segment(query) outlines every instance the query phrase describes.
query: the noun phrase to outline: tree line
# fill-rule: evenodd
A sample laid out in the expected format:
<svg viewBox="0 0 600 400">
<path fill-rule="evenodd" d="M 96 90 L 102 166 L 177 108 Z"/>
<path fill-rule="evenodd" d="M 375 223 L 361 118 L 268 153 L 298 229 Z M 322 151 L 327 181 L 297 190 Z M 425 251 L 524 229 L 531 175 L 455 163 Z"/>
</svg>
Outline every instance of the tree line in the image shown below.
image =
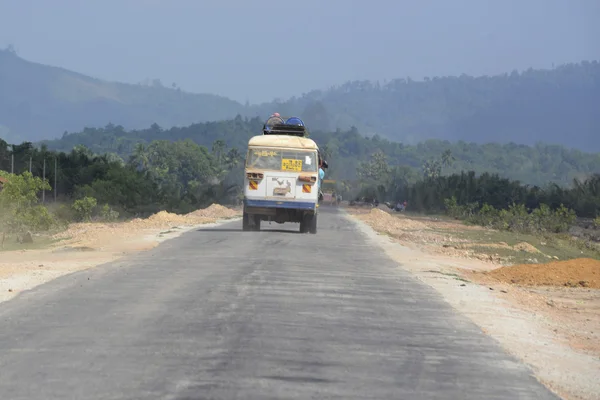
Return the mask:
<svg viewBox="0 0 600 400">
<path fill-rule="evenodd" d="M 447 200 L 453 198 L 458 206 L 468 206 L 475 210 L 487 205 L 499 209 L 506 209 L 514 204 L 521 204 L 528 209 L 535 209 L 544 204 L 553 209 L 558 209 L 562 205 L 575 211 L 578 216 L 592 218 L 600 216 L 600 172 L 581 180 L 575 178 L 569 187 L 565 187 L 552 182 L 542 186 L 525 184 L 518 181 L 487 172 L 481 174 L 471 171 L 442 175 L 443 168 L 452 165 L 455 159 L 450 150 L 445 150 L 439 157 L 424 165 L 421 177 L 415 181 L 408 180 L 406 168 L 390 166 L 383 152 L 374 153 L 368 161 L 362 162 L 358 168 L 360 179 L 360 189 L 356 192 L 358 197 L 366 197 L 392 201 L 409 201 L 412 210 L 423 212 L 442 212 L 447 209 Z"/>
<path fill-rule="evenodd" d="M 210 150 L 189 140 L 178 141 L 156 140 L 147 145 L 139 143 L 126 161 L 114 155 L 94 153 L 84 146 L 79 145 L 67 152 L 52 151 L 45 146 L 35 147 L 30 143 L 12 146 L 0 139 L 0 174 L 4 179 L 3 188 L 0 192 L 0 224 L 11 229 L 36 229 L 51 226 L 50 221 L 68 221 L 86 219 L 94 212 L 108 219 L 117 217 L 142 217 L 163 210 L 179 213 L 186 213 L 217 202 L 231 204 L 238 202 L 241 188 L 240 180 L 243 176 L 242 157 L 236 149 L 228 149 L 224 142 L 216 140 Z M 52 208 L 52 213 L 47 213 L 47 208 Z"/>
<path fill-rule="evenodd" d="M 67 134 L 61 140 L 44 143 L 38 146 L 28 142 L 12 146 L 0 139 L 0 169 L 6 177 L 9 172 L 45 179 L 43 183 L 28 182 L 36 187 L 36 195 L 47 200 L 56 200 L 64 206 L 53 211 L 58 219 L 84 219 L 94 209 L 106 218 L 150 215 L 161 210 L 183 213 L 215 203 L 239 204 L 242 191 L 244 155 L 248 138 L 261 131 L 262 121 L 239 119 L 164 130 L 156 124 L 145 130 L 127 132 L 122 127 L 110 125 L 101 129 L 85 129 L 82 133 Z M 600 175 L 592 173 L 600 171 L 599 155 L 583 153 L 556 146 L 483 145 L 430 141 L 413 146 L 390 142 L 379 137 L 365 138 L 352 129 L 345 131 L 311 133 L 330 162 L 328 177 L 337 180 L 335 190 L 346 199 L 368 198 L 391 202 L 408 201 L 410 210 L 431 213 L 448 212 L 469 217 L 483 210 L 516 210 L 514 206 L 523 207 L 529 215 L 533 210 L 549 210 L 553 213 L 566 209 L 566 216 L 600 217 Z M 540 160 L 539 173 L 548 174 L 555 164 L 562 174 L 559 179 L 538 184 L 541 175 L 529 174 L 530 182 L 523 182 L 510 176 L 523 168 L 523 158 Z M 505 174 L 494 172 L 492 167 L 501 159 Z"/>
<path fill-rule="evenodd" d="M 443 167 L 451 165 L 454 158 L 449 150 L 445 150 L 438 159 L 424 165 L 421 178 L 414 182 L 408 180 L 404 169 L 390 166 L 382 152 L 373 154 L 370 160 L 361 164 L 358 171 L 360 176 L 358 187 L 354 190 L 352 200 L 357 203 L 385 201 L 392 209 L 397 202 L 408 202 L 408 211 L 435 214 L 445 213 L 455 218 L 491 228 L 536 234 L 561 233 L 568 232 L 578 217 L 594 219 L 593 225 L 600 228 L 600 172 L 583 180 L 575 179 L 570 187 L 563 187 L 554 183 L 543 186 L 529 185 L 494 174 L 486 173 L 477 175 L 474 171 L 464 171 L 447 175 L 440 174 Z"/>
<path fill-rule="evenodd" d="M 550 182 L 565 186 L 570 186 L 575 178 L 582 180 L 600 170 L 600 154 L 583 152 L 561 146 L 539 143 L 533 146 L 494 143 L 480 144 L 459 141 L 453 143 L 441 140 L 429 140 L 413 145 L 388 140 L 379 136 L 365 137 L 355 127 L 348 130 L 324 131 L 310 129 L 310 134 L 331 161 L 328 176 L 338 180 L 358 180 L 357 169 L 361 163 L 368 161 L 373 153 L 383 153 L 391 166 L 401 168 L 405 173 L 405 178 L 414 183 L 419 178 L 424 168 L 445 175 L 471 170 L 478 174 L 489 172 L 527 184 L 544 185 Z M 223 141 L 229 148 L 245 149 L 249 138 L 260 133 L 264 121 L 259 118 L 248 119 L 239 116 L 230 120 L 194 124 L 189 126 L 164 129 L 156 124 L 144 130 L 125 130 L 122 126 L 110 124 L 102 128 L 86 128 L 80 132 L 65 133 L 61 139 L 39 142 L 54 150 L 69 152 L 74 146 L 83 145 L 99 155 L 107 153 L 126 159 L 134 150 L 138 143 L 148 144 L 155 140 L 168 140 L 175 141 L 188 139 L 202 146 L 211 147 L 215 140 Z M 449 150 L 454 161 L 440 169 L 439 155 Z"/>
</svg>

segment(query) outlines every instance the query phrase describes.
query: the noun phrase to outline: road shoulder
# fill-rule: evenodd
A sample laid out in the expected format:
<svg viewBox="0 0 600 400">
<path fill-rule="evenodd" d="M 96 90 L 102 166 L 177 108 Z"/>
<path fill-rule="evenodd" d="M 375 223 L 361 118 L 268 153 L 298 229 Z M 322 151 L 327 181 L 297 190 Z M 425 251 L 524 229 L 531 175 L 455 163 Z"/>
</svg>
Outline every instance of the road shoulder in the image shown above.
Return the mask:
<svg viewBox="0 0 600 400">
<path fill-rule="evenodd" d="M 352 220 L 369 241 L 383 249 L 388 256 L 398 263 L 399 267 L 410 272 L 418 279 L 433 288 L 455 309 L 469 318 L 486 333 L 500 343 L 507 352 L 515 356 L 529 366 L 540 381 L 564 399 L 597 399 L 600 392 L 600 382 L 597 378 L 600 370 L 600 359 L 595 355 L 577 351 L 562 339 L 560 335 L 543 315 L 525 307 L 520 307 L 508 299 L 508 290 L 500 286 L 493 287 L 473 283 L 461 277 L 456 271 L 472 268 L 477 269 L 482 263 L 478 260 L 458 259 L 442 255 L 428 253 L 414 246 L 408 247 L 387 235 L 378 233 L 366 223 L 343 211 L 347 218 Z"/>
<path fill-rule="evenodd" d="M 115 261 L 127 256 L 149 250 L 168 240 L 176 238 L 185 233 L 201 227 L 206 228 L 228 223 L 239 218 L 240 212 L 216 205 L 185 215 L 179 215 L 162 212 L 153 215 L 146 219 L 137 219 L 125 222 L 109 223 L 96 222 L 71 224 L 67 230 L 56 235 L 52 238 L 58 241 L 54 245 L 41 249 L 17 250 L 0 252 L 0 303 L 13 299 L 21 293 L 65 275 L 84 270 Z"/>
</svg>

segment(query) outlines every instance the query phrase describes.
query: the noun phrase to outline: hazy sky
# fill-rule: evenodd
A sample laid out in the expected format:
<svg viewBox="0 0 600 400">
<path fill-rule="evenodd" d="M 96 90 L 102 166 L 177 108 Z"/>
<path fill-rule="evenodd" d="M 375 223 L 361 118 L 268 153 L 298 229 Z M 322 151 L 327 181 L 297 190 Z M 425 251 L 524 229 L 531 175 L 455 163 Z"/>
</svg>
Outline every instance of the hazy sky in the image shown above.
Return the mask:
<svg viewBox="0 0 600 400">
<path fill-rule="evenodd" d="M 221 94 L 243 102 L 248 100 L 252 103 L 287 97 L 357 79 L 379 80 L 410 76 L 414 79 L 430 76 L 469 74 L 493 74 L 529 68 L 549 68 L 554 64 L 600 58 L 600 0 L 429 0 L 300 0 L 0 0 L 0 46 L 14 44 L 20 56 L 29 60 L 62 67 L 103 79 L 135 83 L 147 78 L 160 78 L 167 86 L 174 82 L 187 91 Z"/>
</svg>

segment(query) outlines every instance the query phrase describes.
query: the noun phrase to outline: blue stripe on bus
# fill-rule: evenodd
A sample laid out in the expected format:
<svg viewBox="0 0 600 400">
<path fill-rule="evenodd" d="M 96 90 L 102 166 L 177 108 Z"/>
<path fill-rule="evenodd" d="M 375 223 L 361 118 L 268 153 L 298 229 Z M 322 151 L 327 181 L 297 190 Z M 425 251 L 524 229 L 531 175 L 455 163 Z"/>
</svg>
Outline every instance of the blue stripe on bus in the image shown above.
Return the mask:
<svg viewBox="0 0 600 400">
<path fill-rule="evenodd" d="M 268 200 L 260 200 L 244 199 L 244 205 L 248 207 L 255 207 L 276 208 L 299 209 L 307 210 L 311 210 L 315 209 L 317 203 L 309 202 L 288 201 Z"/>
</svg>

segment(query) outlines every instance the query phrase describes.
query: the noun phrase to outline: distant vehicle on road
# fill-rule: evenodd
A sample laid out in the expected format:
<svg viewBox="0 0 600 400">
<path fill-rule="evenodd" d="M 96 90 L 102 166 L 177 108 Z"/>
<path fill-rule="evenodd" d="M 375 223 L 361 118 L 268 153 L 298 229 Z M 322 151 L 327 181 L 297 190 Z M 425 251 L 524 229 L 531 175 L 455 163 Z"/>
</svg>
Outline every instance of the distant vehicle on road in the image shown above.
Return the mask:
<svg viewBox="0 0 600 400">
<path fill-rule="evenodd" d="M 337 206 L 339 203 L 338 199 L 340 196 L 336 192 L 336 180 L 323 180 L 321 189 L 323 193 L 323 198 L 322 202 L 329 205 L 333 206 Z"/>
<path fill-rule="evenodd" d="M 293 222 L 300 224 L 300 232 L 316 234 L 317 230 L 319 186 L 319 170 L 320 160 L 317 143 L 306 137 L 306 129 L 303 124 L 274 124 L 263 130 L 263 135 L 252 137 L 249 141 L 245 167 L 243 223 L 243 231 L 259 231 L 261 221 L 273 221 L 277 223 Z"/>
</svg>

